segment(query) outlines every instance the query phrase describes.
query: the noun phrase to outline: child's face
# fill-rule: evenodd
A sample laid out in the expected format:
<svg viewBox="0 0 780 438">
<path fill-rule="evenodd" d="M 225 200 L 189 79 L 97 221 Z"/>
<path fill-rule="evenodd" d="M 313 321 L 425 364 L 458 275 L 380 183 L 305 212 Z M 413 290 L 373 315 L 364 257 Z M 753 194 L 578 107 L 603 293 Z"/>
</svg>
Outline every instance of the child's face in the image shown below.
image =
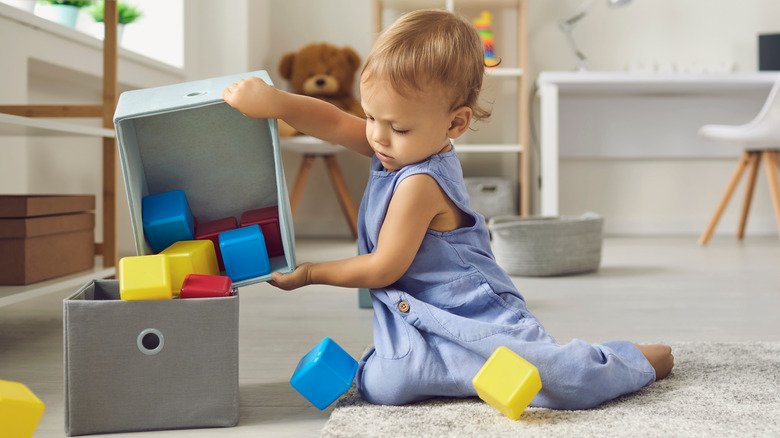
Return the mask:
<svg viewBox="0 0 780 438">
<path fill-rule="evenodd" d="M 371 78 L 360 82 L 361 102 L 367 118 L 366 129 L 367 140 L 387 171 L 396 171 L 407 165 L 421 161 L 433 155 L 447 150 L 450 146 L 448 134 L 451 123 L 451 113 L 448 108 L 443 92 L 436 87 L 432 87 L 427 91 L 407 97 L 399 94 L 387 80 Z"/>
</svg>

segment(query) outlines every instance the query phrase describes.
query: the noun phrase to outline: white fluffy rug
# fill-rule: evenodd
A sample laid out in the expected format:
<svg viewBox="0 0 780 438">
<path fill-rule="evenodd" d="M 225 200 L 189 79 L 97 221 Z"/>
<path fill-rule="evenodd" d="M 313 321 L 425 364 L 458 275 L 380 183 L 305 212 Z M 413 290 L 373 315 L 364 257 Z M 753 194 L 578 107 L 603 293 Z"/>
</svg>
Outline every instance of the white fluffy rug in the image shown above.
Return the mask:
<svg viewBox="0 0 780 438">
<path fill-rule="evenodd" d="M 594 409 L 579 411 L 558 411 L 540 408 L 528 408 L 517 421 L 510 420 L 479 399 L 438 399 L 400 407 L 371 405 L 361 399 L 354 387 L 339 400 L 322 432 L 323 437 L 582 437 L 590 436 L 661 437 L 780 437 L 780 343 L 757 342 L 749 343 L 725 343 L 690 342 L 672 344 L 676 367 L 670 376 L 634 393 L 606 403 Z"/>
</svg>

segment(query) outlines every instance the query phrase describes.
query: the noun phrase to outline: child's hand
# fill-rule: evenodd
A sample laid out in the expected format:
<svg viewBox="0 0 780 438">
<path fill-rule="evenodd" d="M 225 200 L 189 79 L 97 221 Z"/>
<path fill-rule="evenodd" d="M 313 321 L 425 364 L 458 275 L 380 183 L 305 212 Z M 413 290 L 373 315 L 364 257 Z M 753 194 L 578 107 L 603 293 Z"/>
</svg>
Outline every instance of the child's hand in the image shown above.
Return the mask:
<svg viewBox="0 0 780 438">
<path fill-rule="evenodd" d="M 278 90 L 270 86 L 261 79 L 257 77 L 250 77 L 246 79 L 242 79 L 223 90 L 222 95 L 223 99 L 230 105 L 249 117 L 258 118 L 280 118 L 275 112 L 279 95 Z"/>
<path fill-rule="evenodd" d="M 313 264 L 308 262 L 297 266 L 295 270 L 288 274 L 282 274 L 278 272 L 274 272 L 272 275 L 272 280 L 267 283 L 284 290 L 291 290 L 311 284 L 310 273 L 310 269 Z"/>
</svg>

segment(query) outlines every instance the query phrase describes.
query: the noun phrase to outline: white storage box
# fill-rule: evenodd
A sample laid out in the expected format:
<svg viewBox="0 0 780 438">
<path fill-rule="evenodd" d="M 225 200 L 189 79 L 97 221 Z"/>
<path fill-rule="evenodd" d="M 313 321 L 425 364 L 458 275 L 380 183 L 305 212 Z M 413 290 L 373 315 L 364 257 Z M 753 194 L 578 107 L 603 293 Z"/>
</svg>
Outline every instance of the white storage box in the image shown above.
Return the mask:
<svg viewBox="0 0 780 438">
<path fill-rule="evenodd" d="M 597 270 L 600 266 L 602 242 L 603 218 L 595 213 L 587 213 L 576 217 L 535 217 L 503 216 L 492 218 L 489 222 L 489 228 L 491 232 L 493 252 L 499 265 L 511 275 L 520 276 L 549 276 L 589 272 Z"/>
<path fill-rule="evenodd" d="M 516 189 L 517 183 L 507 178 L 490 177 L 464 178 L 465 185 L 469 196 L 471 208 L 488 219 L 493 217 L 505 215 L 513 215 L 517 213 Z"/>
<path fill-rule="evenodd" d="M 237 75 L 121 93 L 114 116 L 120 159 L 126 187 L 137 255 L 154 254 L 144 236 L 141 207 L 143 196 L 175 190 L 184 190 L 193 214 L 200 224 L 231 216 L 240 219 L 241 214 L 247 211 L 273 206 L 277 206 L 284 254 L 270 259 L 271 271 L 290 272 L 295 268 L 293 223 L 280 153 L 276 119 L 250 119 L 227 104 L 221 97 L 222 89 L 243 78 L 256 76 L 272 84 L 265 70 Z M 235 287 L 270 280 L 269 274 L 235 282 Z"/>
</svg>

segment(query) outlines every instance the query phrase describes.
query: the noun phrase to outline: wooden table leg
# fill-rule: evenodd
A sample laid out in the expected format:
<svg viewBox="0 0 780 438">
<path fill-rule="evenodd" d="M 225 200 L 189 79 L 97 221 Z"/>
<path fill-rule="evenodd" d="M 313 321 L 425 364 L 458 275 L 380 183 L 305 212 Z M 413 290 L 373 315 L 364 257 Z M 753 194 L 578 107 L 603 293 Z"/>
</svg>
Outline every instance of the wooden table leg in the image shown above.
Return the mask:
<svg viewBox="0 0 780 438">
<path fill-rule="evenodd" d="M 704 231 L 700 237 L 699 242 L 700 245 L 706 245 L 710 239 L 739 181 L 744 171 L 749 159 L 749 151 L 744 151 L 737 164 L 728 183 L 727 187 L 721 198 L 711 219 Z"/>
<path fill-rule="evenodd" d="M 312 155 L 304 155 L 301 162 L 293 187 L 290 197 L 291 214 L 294 216 L 304 188 L 309 176 L 316 156 Z"/>
<path fill-rule="evenodd" d="M 777 151 L 771 150 L 767 150 L 763 152 L 768 181 L 778 229 L 780 235 L 780 183 L 778 180 L 778 155 Z"/>
<path fill-rule="evenodd" d="M 759 151 L 750 151 L 750 157 L 749 161 L 750 165 L 750 169 L 747 181 L 744 200 L 737 234 L 737 238 L 741 240 L 744 238 L 744 232 L 755 186 L 761 159 L 763 154 Z"/>
<path fill-rule="evenodd" d="M 331 155 L 323 156 L 326 163 L 327 169 L 332 183 L 343 211 L 354 237 L 357 238 L 358 234 L 357 227 L 357 218 L 358 212 L 348 188 L 335 156 Z"/>
</svg>

